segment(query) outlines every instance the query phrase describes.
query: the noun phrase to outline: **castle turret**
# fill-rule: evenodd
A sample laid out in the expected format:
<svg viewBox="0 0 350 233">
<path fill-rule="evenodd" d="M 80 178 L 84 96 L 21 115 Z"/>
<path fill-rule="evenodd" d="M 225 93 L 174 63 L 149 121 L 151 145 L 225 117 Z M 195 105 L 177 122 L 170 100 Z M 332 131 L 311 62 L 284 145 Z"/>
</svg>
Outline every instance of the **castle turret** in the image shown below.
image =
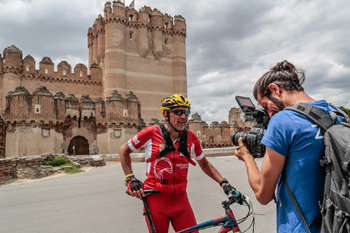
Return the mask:
<svg viewBox="0 0 350 233">
<path fill-rule="evenodd" d="M 217 146 L 220 142 L 221 144 L 222 136 L 221 130 L 221 126 L 217 121 L 213 121 L 210 125 L 210 136 L 209 143 L 213 143 Z"/>
<path fill-rule="evenodd" d="M 220 124 L 221 126 L 222 132 L 221 130 L 222 136 L 222 145 L 225 146 L 231 146 L 232 144 L 231 137 L 232 135 L 230 131 L 230 127 L 228 123 L 226 121 L 222 121 Z"/>
<path fill-rule="evenodd" d="M 72 72 L 71 73 L 71 68 L 70 63 L 69 65 L 67 61 L 61 61 L 57 66 L 57 70 L 58 74 L 59 74 L 63 76 L 70 76 Z"/>
<path fill-rule="evenodd" d="M 74 69 L 74 73 L 76 78 L 86 78 L 87 76 L 87 68 L 84 64 L 80 63 L 76 65 Z"/>
<path fill-rule="evenodd" d="M 92 29 L 93 28 L 89 27 L 87 37 L 88 35 L 88 41 L 89 57 L 89 62 L 88 66 L 89 70 L 89 74 L 91 74 L 91 73 L 90 69 L 92 64 L 93 64 L 93 34 Z"/>
<path fill-rule="evenodd" d="M 21 80 L 19 75 L 22 73 L 22 57 L 23 55 L 21 50 L 16 47 L 17 46 L 12 45 L 4 49 L 3 53 L 4 55 L 3 64 L 3 68 L 2 93 L 0 98 L 2 98 L 1 105 L 1 115 L 2 113 L 3 115 L 6 104 L 6 98 L 5 96 L 9 93 L 8 92 L 13 90 L 17 87 L 21 85 Z"/>
<path fill-rule="evenodd" d="M 95 104 L 87 94 L 83 94 L 81 99 L 80 101 L 81 115 L 81 119 L 92 118 L 96 117 L 95 116 Z"/>
<path fill-rule="evenodd" d="M 60 123 L 64 122 L 66 116 L 65 95 L 61 92 L 57 92 L 54 97 L 54 109 L 56 116 L 57 121 Z"/>
<path fill-rule="evenodd" d="M 32 103 L 32 117 L 33 119 L 37 119 L 39 121 L 47 122 L 51 121 L 52 122 L 56 121 L 56 115 L 53 107 L 54 105 L 54 98 L 47 88 L 43 86 L 39 86 L 33 93 Z"/>
<path fill-rule="evenodd" d="M 163 17 L 161 12 L 156 9 L 155 8 L 152 12 L 151 17 L 152 41 L 152 52 L 156 60 L 159 60 L 162 55 L 163 49 Z"/>
<path fill-rule="evenodd" d="M 36 74 L 35 67 L 35 60 L 31 55 L 27 55 L 23 60 L 23 73 L 26 74 L 34 75 Z"/>
<path fill-rule="evenodd" d="M 173 62 L 173 83 L 174 81 L 173 90 L 174 93 L 179 93 L 183 94 L 187 97 L 187 83 L 186 60 L 186 41 L 185 43 L 186 35 L 186 22 L 184 18 L 180 15 L 176 16 L 175 15 L 174 35 L 173 33 L 172 40 Z"/>
<path fill-rule="evenodd" d="M 0 54 L 0 72 L 2 72 L 3 68 L 3 58 L 1 52 Z"/>
<path fill-rule="evenodd" d="M 44 76 L 46 76 L 53 75 L 54 73 L 54 64 L 51 59 L 52 58 L 47 57 L 43 57 L 42 61 L 39 64 L 39 73 Z"/>
<path fill-rule="evenodd" d="M 193 131 L 201 142 L 203 139 L 203 125 L 201 117 L 198 113 L 194 113 L 189 121 L 188 120 L 189 126 L 189 130 Z"/>
<path fill-rule="evenodd" d="M 138 39 L 137 37 L 138 43 L 138 51 L 141 57 L 145 57 L 148 54 L 149 50 L 148 32 L 149 28 L 149 15 L 150 13 L 147 7 L 145 5 L 139 12 L 139 16 L 137 30 Z"/>
<path fill-rule="evenodd" d="M 105 37 L 104 20 L 103 18 L 100 14 L 97 19 L 97 25 L 96 27 L 97 31 L 96 33 L 98 46 L 97 47 L 97 61 L 99 65 L 102 61 L 103 62 L 105 54 Z"/>
<path fill-rule="evenodd" d="M 31 118 L 31 115 L 33 111 L 32 108 L 32 97 L 26 88 L 22 86 L 15 87 L 15 91 L 10 91 L 6 97 L 7 103 L 6 105 L 7 107 L 5 116 L 6 122 L 21 122 Z"/>
<path fill-rule="evenodd" d="M 95 107 L 96 121 L 96 125 L 104 125 L 106 123 L 105 120 L 106 115 L 105 112 L 105 103 L 103 99 L 99 97 L 95 100 Z"/>
<path fill-rule="evenodd" d="M 105 65 L 104 69 L 103 90 L 103 96 L 106 97 L 115 90 L 118 90 L 121 94 L 125 96 L 126 92 L 126 55 L 125 51 L 126 45 L 126 29 L 125 25 L 126 19 L 126 13 L 124 4 L 120 1 L 113 1 L 113 14 L 107 14 L 109 18 L 106 18 L 105 31 Z"/>
</svg>

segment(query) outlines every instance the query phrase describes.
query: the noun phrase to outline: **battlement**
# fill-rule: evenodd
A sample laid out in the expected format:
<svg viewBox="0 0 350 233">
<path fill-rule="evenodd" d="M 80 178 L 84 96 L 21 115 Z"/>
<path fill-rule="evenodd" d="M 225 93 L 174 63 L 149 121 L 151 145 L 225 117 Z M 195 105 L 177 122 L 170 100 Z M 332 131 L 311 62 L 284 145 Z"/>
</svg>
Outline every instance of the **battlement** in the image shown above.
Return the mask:
<svg viewBox="0 0 350 233">
<path fill-rule="evenodd" d="M 106 2 L 104 9 L 104 18 L 100 14 L 95 20 L 90 32 L 90 28 L 88 33 L 94 32 L 94 34 L 98 32 L 93 31 L 94 26 L 103 27 L 104 23 L 117 22 L 123 23 L 129 26 L 149 26 L 152 28 L 158 28 L 162 30 L 169 30 L 186 35 L 186 22 L 184 18 L 180 15 L 175 16 L 175 19 L 171 16 L 166 13 L 164 14 L 156 8 L 153 9 L 147 6 L 142 7 L 139 11 L 133 8 L 124 5 L 124 3 L 118 0 L 119 1 L 113 1 L 113 5 L 111 2 Z"/>
<path fill-rule="evenodd" d="M 66 61 L 61 61 L 57 66 L 57 72 L 54 71 L 54 64 L 50 57 L 43 57 L 39 64 L 39 70 L 36 70 L 35 67 L 36 61 L 31 55 L 27 55 L 23 60 L 22 58 L 23 54 L 21 50 L 16 47 L 17 46 L 12 45 L 4 49 L 3 53 L 4 55 L 3 60 L 0 53 L 0 68 L 3 73 L 13 73 L 21 76 L 34 78 L 37 77 L 49 77 L 54 78 L 63 77 L 74 79 L 74 78 L 85 79 L 91 79 L 91 77 L 88 77 L 88 70 L 85 65 L 80 63 L 76 65 L 74 69 L 74 74 L 71 70 L 71 65 Z M 99 77 L 93 77 L 93 80 L 102 80 L 102 75 Z"/>
<path fill-rule="evenodd" d="M 38 86 L 32 95 L 24 86 L 18 86 L 15 90 L 8 93 L 6 99 L 5 122 L 11 124 L 23 122 L 30 124 L 33 122 L 49 124 L 60 124 L 64 122 L 66 118 L 83 119 L 81 120 L 91 119 L 96 120 L 96 124 L 107 125 L 129 125 L 135 127 L 140 128 L 141 124 L 140 111 L 141 111 L 140 104 L 137 97 L 130 91 L 126 97 L 122 97 L 116 90 L 106 98 L 106 102 L 100 97 L 93 101 L 88 94 L 82 95 L 81 99 L 76 98 L 74 94 L 70 94 L 66 96 L 61 92 L 57 92 L 54 96 L 45 86 Z"/>
</svg>

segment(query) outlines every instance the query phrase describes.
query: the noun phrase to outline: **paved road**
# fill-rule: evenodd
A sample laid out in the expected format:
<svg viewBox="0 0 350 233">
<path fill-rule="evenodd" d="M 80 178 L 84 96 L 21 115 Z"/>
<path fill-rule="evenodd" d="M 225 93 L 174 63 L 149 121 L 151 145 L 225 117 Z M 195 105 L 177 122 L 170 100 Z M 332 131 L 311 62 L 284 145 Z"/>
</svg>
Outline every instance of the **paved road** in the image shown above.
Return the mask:
<svg viewBox="0 0 350 233">
<path fill-rule="evenodd" d="M 145 223 L 142 214 L 142 203 L 138 199 L 127 196 L 124 192 L 125 188 L 123 184 L 124 176 L 120 164 L 117 163 L 109 166 L 92 170 L 88 172 L 64 176 L 27 184 L 0 187 L 0 232 L 13 233 L 37 233 L 41 232 L 48 233 L 74 232 L 91 233 L 102 232 L 106 233 L 113 232 L 147 232 Z M 220 204 L 226 198 L 221 188 L 209 178 L 202 173 L 199 167 L 190 166 L 189 177 L 188 194 L 198 222 L 205 221 L 225 214 Z M 217 157 L 209 159 L 223 175 L 239 190 L 246 195 L 250 196 L 255 206 L 256 214 L 256 223 L 255 232 L 275 232 L 275 207 L 273 202 L 264 207 L 257 203 L 248 183 L 244 163 L 233 157 Z M 137 177 L 142 178 L 145 173 L 145 163 L 134 163 L 133 167 Z M 237 205 L 232 205 L 236 217 L 243 216 L 246 209 Z M 218 232 L 211 229 L 203 232 Z M 257 160 L 259 167 L 262 160 Z M 242 229 L 246 229 L 243 224 Z"/>
</svg>

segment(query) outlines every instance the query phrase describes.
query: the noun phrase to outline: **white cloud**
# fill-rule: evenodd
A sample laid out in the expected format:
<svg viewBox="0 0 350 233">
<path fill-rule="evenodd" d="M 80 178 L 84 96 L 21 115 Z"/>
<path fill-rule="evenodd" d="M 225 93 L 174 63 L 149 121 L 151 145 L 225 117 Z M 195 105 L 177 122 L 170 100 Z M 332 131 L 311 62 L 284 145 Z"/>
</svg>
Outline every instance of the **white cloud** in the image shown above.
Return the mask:
<svg viewBox="0 0 350 233">
<path fill-rule="evenodd" d="M 278 62 L 286 59 L 306 71 L 305 91 L 317 99 L 325 99 L 332 103 L 350 108 L 350 94 L 347 89 L 350 85 L 350 59 L 348 55 L 350 51 L 348 40 L 350 33 L 348 25 L 350 21 L 350 2 L 345 0 L 331 1 L 284 0 L 280 1 L 266 0 L 241 1 L 237 0 L 208 1 L 202 0 L 194 1 L 180 0 L 176 1 L 166 0 L 136 0 L 136 10 L 146 5 L 174 16 L 180 14 L 185 17 L 187 24 L 187 57 L 188 95 L 192 104 L 192 112 L 198 112 L 206 122 L 227 120 L 230 107 L 237 107 L 234 96 L 239 95 L 252 97 L 252 90 L 256 80 Z M 24 55 L 31 54 L 38 64 L 44 56 L 50 56 L 56 65 L 65 59 L 73 68 L 78 63 L 87 64 L 88 59 L 87 36 L 88 27 L 91 27 L 96 17 L 103 12 L 105 1 L 97 0 L 1 0 L 0 5 L 0 50 L 14 44 L 22 50 Z M 126 0 L 126 5 L 130 4 L 131 0 Z"/>
</svg>

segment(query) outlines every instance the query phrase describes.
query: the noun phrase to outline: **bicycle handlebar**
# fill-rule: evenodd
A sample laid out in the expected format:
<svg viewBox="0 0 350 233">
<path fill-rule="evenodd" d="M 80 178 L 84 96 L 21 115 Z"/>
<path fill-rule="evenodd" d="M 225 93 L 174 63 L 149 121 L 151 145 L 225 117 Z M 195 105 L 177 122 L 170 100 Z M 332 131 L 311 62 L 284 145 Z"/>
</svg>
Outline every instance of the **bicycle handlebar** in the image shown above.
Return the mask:
<svg viewBox="0 0 350 233">
<path fill-rule="evenodd" d="M 147 189 L 143 190 L 146 195 L 148 195 L 152 193 L 158 193 L 161 191 L 154 189 Z M 130 196 L 130 194 L 128 190 L 125 191 L 126 193 L 127 194 Z"/>
</svg>

